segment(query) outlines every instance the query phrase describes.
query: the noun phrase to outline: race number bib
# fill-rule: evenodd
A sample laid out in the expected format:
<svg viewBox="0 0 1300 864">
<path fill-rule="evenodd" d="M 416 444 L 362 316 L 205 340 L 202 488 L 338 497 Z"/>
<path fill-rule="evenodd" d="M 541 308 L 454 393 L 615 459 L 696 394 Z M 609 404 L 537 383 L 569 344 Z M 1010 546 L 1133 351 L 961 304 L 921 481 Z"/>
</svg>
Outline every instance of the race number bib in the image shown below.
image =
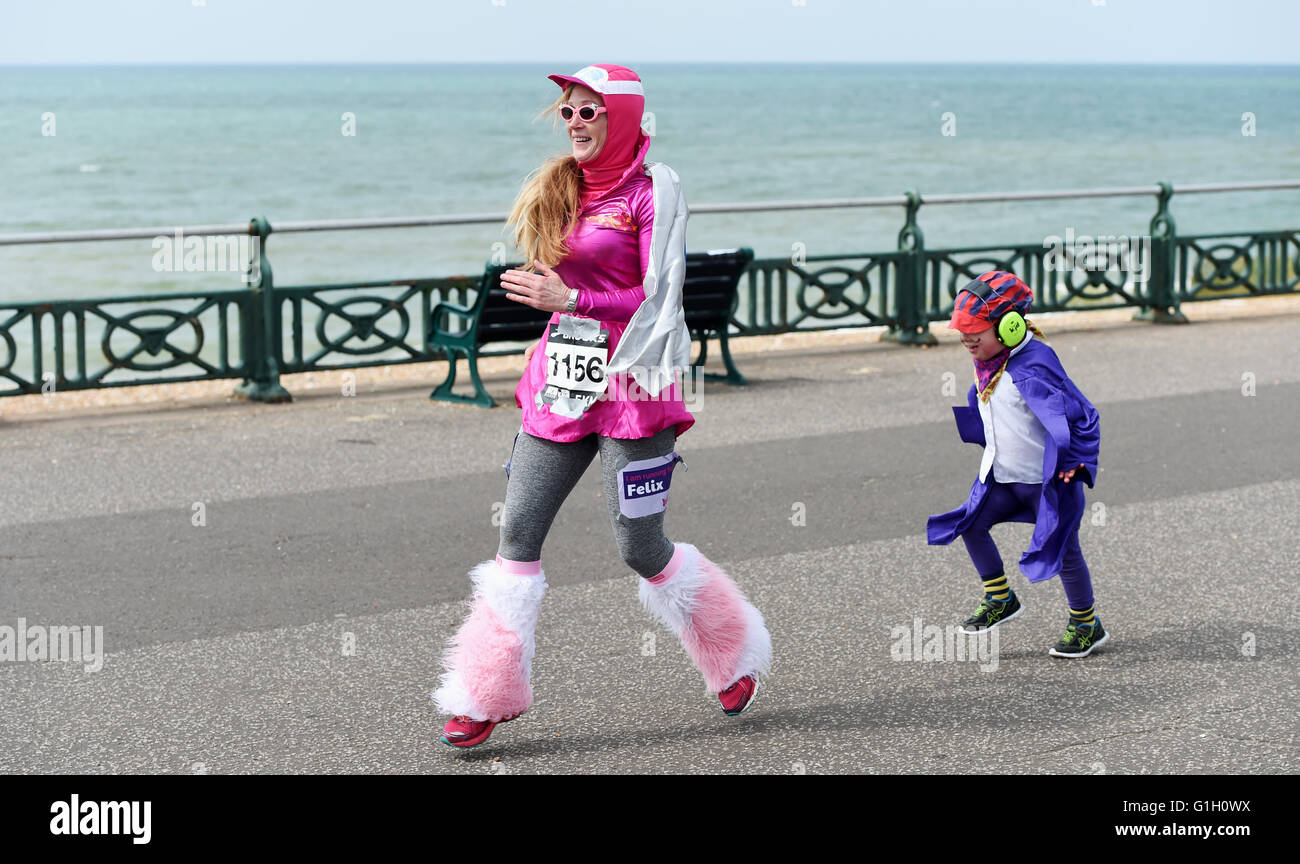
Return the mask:
<svg viewBox="0 0 1300 864">
<path fill-rule="evenodd" d="M 605 368 L 608 359 L 609 331 L 600 327 L 600 323 L 594 319 L 562 315 L 558 323 L 550 326 L 545 349 L 546 383 L 540 395 L 540 401 L 551 406 L 551 412 L 576 419 L 592 405 L 605 391 L 608 385 Z"/>
</svg>

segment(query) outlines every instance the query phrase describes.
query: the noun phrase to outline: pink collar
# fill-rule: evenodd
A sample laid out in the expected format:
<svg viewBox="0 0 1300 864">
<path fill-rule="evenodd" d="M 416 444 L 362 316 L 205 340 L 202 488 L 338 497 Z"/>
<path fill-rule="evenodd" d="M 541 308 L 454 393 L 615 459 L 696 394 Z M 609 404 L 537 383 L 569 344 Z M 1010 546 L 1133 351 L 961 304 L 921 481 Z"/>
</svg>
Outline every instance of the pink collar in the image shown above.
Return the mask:
<svg viewBox="0 0 1300 864">
<path fill-rule="evenodd" d="M 642 132 L 637 149 L 629 161 L 612 167 L 600 168 L 589 168 L 578 162 L 582 175 L 579 206 L 580 211 L 609 192 L 621 186 L 635 173 L 641 171 L 652 140 Z"/>
</svg>

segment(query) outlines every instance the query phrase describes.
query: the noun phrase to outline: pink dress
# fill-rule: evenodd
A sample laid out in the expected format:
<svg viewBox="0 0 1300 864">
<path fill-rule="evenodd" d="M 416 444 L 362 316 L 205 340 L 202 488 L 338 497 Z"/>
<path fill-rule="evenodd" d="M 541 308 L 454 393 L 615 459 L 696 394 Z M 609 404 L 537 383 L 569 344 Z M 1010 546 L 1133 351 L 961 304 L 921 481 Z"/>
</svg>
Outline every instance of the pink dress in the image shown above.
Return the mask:
<svg viewBox="0 0 1300 864">
<path fill-rule="evenodd" d="M 568 287 L 580 289 L 574 317 L 555 312 L 547 326 L 544 340 L 534 353 L 516 389 L 515 399 L 522 412 L 522 427 L 528 434 L 560 442 L 573 442 L 593 433 L 613 438 L 632 439 L 649 437 L 673 425 L 679 437 L 696 422 L 685 406 L 679 387 L 676 383 L 652 398 L 627 374 L 612 375 L 600 397 L 585 406 L 562 398 L 568 391 L 556 385 L 558 374 L 573 383 L 573 366 L 582 366 L 594 351 L 611 357 L 629 321 L 645 298 L 643 283 L 650 252 L 654 209 L 652 180 L 643 173 L 636 173 L 626 182 L 590 203 L 580 211 L 578 224 L 566 242 L 572 252 L 554 268 Z M 572 343 L 582 347 L 573 349 L 557 329 L 580 334 Z M 594 387 L 589 380 L 576 386 Z"/>
</svg>

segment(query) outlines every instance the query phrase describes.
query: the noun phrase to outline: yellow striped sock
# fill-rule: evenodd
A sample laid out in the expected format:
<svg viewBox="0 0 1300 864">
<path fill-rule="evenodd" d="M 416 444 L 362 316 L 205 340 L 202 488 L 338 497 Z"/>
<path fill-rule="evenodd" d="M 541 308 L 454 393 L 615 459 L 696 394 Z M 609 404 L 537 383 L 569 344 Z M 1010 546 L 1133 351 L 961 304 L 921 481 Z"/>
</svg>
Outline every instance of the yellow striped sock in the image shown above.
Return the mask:
<svg viewBox="0 0 1300 864">
<path fill-rule="evenodd" d="M 1006 577 L 1003 573 L 983 581 L 983 586 L 986 593 L 990 598 L 996 601 L 1003 602 L 1007 601 L 1010 596 L 1010 588 Z"/>
<path fill-rule="evenodd" d="M 1070 609 L 1069 612 L 1072 619 L 1085 626 L 1093 626 L 1095 619 L 1095 606 L 1090 606 L 1083 610 L 1078 610 Z"/>
</svg>

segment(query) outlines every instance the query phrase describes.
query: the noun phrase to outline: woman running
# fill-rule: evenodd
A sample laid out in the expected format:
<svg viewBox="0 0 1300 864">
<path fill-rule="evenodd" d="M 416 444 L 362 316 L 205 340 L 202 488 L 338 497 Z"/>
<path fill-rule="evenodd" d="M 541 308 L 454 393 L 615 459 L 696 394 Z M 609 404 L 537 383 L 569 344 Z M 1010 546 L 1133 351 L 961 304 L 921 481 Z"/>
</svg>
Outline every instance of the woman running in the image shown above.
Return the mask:
<svg viewBox="0 0 1300 864">
<path fill-rule="evenodd" d="M 518 717 L 533 703 L 530 677 L 536 622 L 546 583 L 541 561 L 542 545 L 559 508 L 598 452 L 601 459 L 606 500 L 618 548 L 626 564 L 640 575 L 640 602 L 678 636 L 727 715 L 737 715 L 750 706 L 771 661 L 771 641 L 762 617 L 731 578 L 692 545 L 668 541 L 663 526 L 678 437 L 695 423 L 682 400 L 676 373 L 689 368 L 690 339 L 682 308 L 687 210 L 677 174 L 663 164 L 645 164 L 650 139 L 640 128 L 644 106 L 643 83 L 631 69 L 598 63 L 570 75 L 549 75 L 563 92 L 552 108 L 565 125 L 573 152 L 547 161 L 524 185 L 510 215 L 518 247 L 532 263 L 527 270 L 507 270 L 501 281 L 511 300 L 553 313 L 542 338 L 525 352 L 527 366 L 514 395 L 523 417 L 507 469 L 508 481 L 497 556 L 473 568 L 471 612 L 449 643 L 435 705 L 455 717 L 444 726 L 442 742 L 463 749 L 485 742 L 495 725 Z"/>
</svg>

